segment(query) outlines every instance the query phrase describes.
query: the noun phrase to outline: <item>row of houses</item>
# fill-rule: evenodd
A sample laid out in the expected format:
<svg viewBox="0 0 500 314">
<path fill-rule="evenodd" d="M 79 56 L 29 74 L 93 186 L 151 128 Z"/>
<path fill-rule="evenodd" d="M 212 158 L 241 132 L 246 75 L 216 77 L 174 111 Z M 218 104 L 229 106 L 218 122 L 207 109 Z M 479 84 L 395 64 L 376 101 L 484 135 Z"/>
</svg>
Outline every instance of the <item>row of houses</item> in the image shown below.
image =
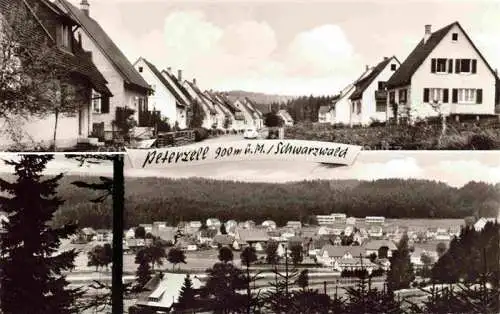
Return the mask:
<svg viewBox="0 0 500 314">
<path fill-rule="evenodd" d="M 70 79 L 64 83 L 74 87 L 75 97 L 78 101 L 76 114 L 61 114 L 58 118 L 58 128 L 63 131 L 56 133 L 55 144 L 60 147 L 72 147 L 79 143 L 91 143 L 97 145 L 104 141 L 114 139 L 120 132 L 119 118 L 126 112 L 133 112 L 132 117 L 136 122 L 137 132 L 146 131 L 140 128 L 152 128 L 151 112 L 155 111 L 160 113 L 162 118 L 171 125 L 183 129 L 188 127 L 195 103 L 201 105 L 204 115 L 201 127 L 228 130 L 242 130 L 248 128 L 261 128 L 263 124 L 263 114 L 252 100 L 245 98 L 230 100 L 225 94 L 199 90 L 195 78 L 190 81 L 183 79 L 181 70 L 175 76 L 170 69 L 160 70 L 144 58 L 140 58 L 132 64 L 117 45 L 96 20 L 92 18 L 89 0 L 81 0 L 79 8 L 66 0 L 13 0 L 0 2 L 1 31 L 5 33 L 16 29 L 16 36 L 9 36 L 23 42 L 18 44 L 29 45 L 32 54 L 41 54 L 46 45 L 51 49 L 50 59 L 62 64 Z M 23 142 L 53 144 L 55 115 L 41 118 L 23 116 L 15 121 L 26 121 L 15 138 Z M 11 145 L 16 141 L 11 134 L 3 132 L 0 141 L 3 147 Z"/>
<path fill-rule="evenodd" d="M 397 121 L 422 119 L 442 115 L 453 117 L 458 120 L 462 117 L 473 117 L 477 119 L 486 116 L 493 116 L 497 114 L 497 107 L 500 101 L 500 81 L 497 71 L 491 67 L 469 36 L 457 21 L 433 32 L 431 25 L 425 25 L 424 37 L 402 63 L 395 56 L 387 57 L 374 66 L 367 66 L 358 78 L 340 91 L 331 105 L 320 108 L 318 120 L 323 123 L 351 125 L 368 125 L 374 122 L 386 122 L 393 118 Z"/>
</svg>

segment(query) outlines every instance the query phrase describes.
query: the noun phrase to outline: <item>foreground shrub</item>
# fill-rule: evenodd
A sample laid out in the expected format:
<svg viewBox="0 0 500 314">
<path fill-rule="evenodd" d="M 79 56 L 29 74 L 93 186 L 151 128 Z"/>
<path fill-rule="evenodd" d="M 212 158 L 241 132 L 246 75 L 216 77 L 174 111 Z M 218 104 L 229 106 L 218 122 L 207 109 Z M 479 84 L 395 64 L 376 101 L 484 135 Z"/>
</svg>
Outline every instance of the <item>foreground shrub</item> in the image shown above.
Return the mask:
<svg viewBox="0 0 500 314">
<path fill-rule="evenodd" d="M 200 141 L 207 139 L 209 135 L 209 131 L 207 129 L 203 128 L 197 128 L 194 130 L 195 134 L 195 141 L 199 142 Z"/>
</svg>

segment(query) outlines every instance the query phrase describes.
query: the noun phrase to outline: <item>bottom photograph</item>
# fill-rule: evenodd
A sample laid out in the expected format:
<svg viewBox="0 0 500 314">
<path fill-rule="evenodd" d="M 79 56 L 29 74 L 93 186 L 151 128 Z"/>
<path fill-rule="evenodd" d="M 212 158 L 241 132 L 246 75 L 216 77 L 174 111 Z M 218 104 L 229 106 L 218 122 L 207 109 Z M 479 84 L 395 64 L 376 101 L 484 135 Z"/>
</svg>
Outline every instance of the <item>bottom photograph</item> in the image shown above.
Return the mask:
<svg viewBox="0 0 500 314">
<path fill-rule="evenodd" d="M 233 161 L 154 169 L 134 168 L 126 155 L 1 155 L 0 206 L 1 252 L 0 275 L 0 313 L 374 313 L 500 313 L 500 154 L 492 152 L 361 152 L 351 166 L 335 166 L 299 161 Z"/>
</svg>

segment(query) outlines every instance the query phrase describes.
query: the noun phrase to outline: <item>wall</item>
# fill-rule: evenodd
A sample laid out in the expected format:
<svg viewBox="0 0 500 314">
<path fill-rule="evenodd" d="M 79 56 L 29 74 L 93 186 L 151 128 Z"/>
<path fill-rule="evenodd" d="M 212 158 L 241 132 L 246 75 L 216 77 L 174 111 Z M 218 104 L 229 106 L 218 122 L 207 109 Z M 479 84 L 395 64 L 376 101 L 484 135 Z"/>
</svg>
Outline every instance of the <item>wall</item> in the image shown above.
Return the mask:
<svg viewBox="0 0 500 314">
<path fill-rule="evenodd" d="M 162 117 L 168 118 L 169 124 L 174 127 L 177 118 L 176 99 L 170 92 L 163 84 L 160 80 L 151 70 L 145 63 L 145 62 L 141 60 L 134 65 L 134 66 L 147 83 L 154 87 L 154 91 L 153 95 L 148 96 L 148 109 L 152 111 L 153 110 L 157 110 L 161 112 Z M 143 73 L 139 72 L 139 67 L 143 67 Z M 129 95 L 132 97 L 138 95 Z M 133 108 L 137 110 L 139 108 Z"/>
<path fill-rule="evenodd" d="M 418 117 L 436 116 L 438 113 L 429 105 L 423 103 L 423 88 L 449 88 L 449 103 L 441 105 L 443 112 L 450 113 L 479 114 L 494 114 L 495 92 L 495 79 L 493 73 L 490 71 L 461 31 L 459 27 L 454 26 L 441 42 L 431 53 L 414 74 L 411 81 L 410 99 L 413 113 Z M 465 74 L 447 73 L 443 74 L 431 73 L 431 58 L 465 59 L 466 58 L 477 59 L 477 74 Z M 452 95 L 451 88 L 474 88 L 483 90 L 483 99 L 482 104 L 451 104 Z M 458 33 L 458 42 L 453 42 L 451 38 L 452 33 Z"/>
<path fill-rule="evenodd" d="M 235 101 L 234 105 L 242 112 L 245 118 L 244 124 L 244 128 L 256 127 L 255 122 L 253 118 L 253 116 L 243 104 L 239 101 Z"/>
<path fill-rule="evenodd" d="M 207 129 L 211 129 L 212 123 L 211 116 L 210 112 L 206 106 L 206 105 L 200 97 L 193 89 L 190 85 L 190 84 L 185 81 L 183 85 L 183 86 L 188 92 L 192 98 L 196 100 L 203 110 L 205 115 L 203 120 L 202 127 Z"/>
<path fill-rule="evenodd" d="M 352 109 L 350 100 L 349 99 L 354 90 L 354 87 L 351 87 L 346 93 L 346 94 L 339 99 L 335 105 L 335 116 L 333 120 L 332 118 L 332 124 L 341 123 L 345 124 L 349 124 L 351 120 L 351 113 Z"/>
<path fill-rule="evenodd" d="M 382 81 L 387 82 L 395 71 L 391 70 L 391 65 L 394 64 L 396 65 L 396 69 L 399 68 L 399 62 L 395 58 L 391 58 L 391 60 L 386 66 L 373 81 L 363 93 L 361 104 L 361 113 L 357 120 L 360 124 L 364 125 L 368 125 L 374 120 L 384 122 L 387 120 L 387 112 L 377 112 L 376 109 L 375 91 L 379 90 L 378 89 L 378 83 Z"/>
</svg>

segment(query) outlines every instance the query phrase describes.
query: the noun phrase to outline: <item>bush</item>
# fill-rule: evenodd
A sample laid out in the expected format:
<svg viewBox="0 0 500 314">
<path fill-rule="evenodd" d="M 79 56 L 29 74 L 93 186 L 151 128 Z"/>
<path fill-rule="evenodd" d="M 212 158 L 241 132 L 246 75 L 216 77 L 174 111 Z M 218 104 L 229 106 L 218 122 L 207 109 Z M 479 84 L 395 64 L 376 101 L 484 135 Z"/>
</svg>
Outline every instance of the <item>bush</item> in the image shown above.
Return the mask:
<svg viewBox="0 0 500 314">
<path fill-rule="evenodd" d="M 468 142 L 470 149 L 483 150 L 490 150 L 494 149 L 498 147 L 498 143 L 496 142 L 495 138 L 490 135 L 484 134 L 474 134 L 469 138 Z"/>
<path fill-rule="evenodd" d="M 203 128 L 197 128 L 194 130 L 195 136 L 195 141 L 198 142 L 207 139 L 209 136 L 209 132 L 207 129 Z"/>
</svg>

